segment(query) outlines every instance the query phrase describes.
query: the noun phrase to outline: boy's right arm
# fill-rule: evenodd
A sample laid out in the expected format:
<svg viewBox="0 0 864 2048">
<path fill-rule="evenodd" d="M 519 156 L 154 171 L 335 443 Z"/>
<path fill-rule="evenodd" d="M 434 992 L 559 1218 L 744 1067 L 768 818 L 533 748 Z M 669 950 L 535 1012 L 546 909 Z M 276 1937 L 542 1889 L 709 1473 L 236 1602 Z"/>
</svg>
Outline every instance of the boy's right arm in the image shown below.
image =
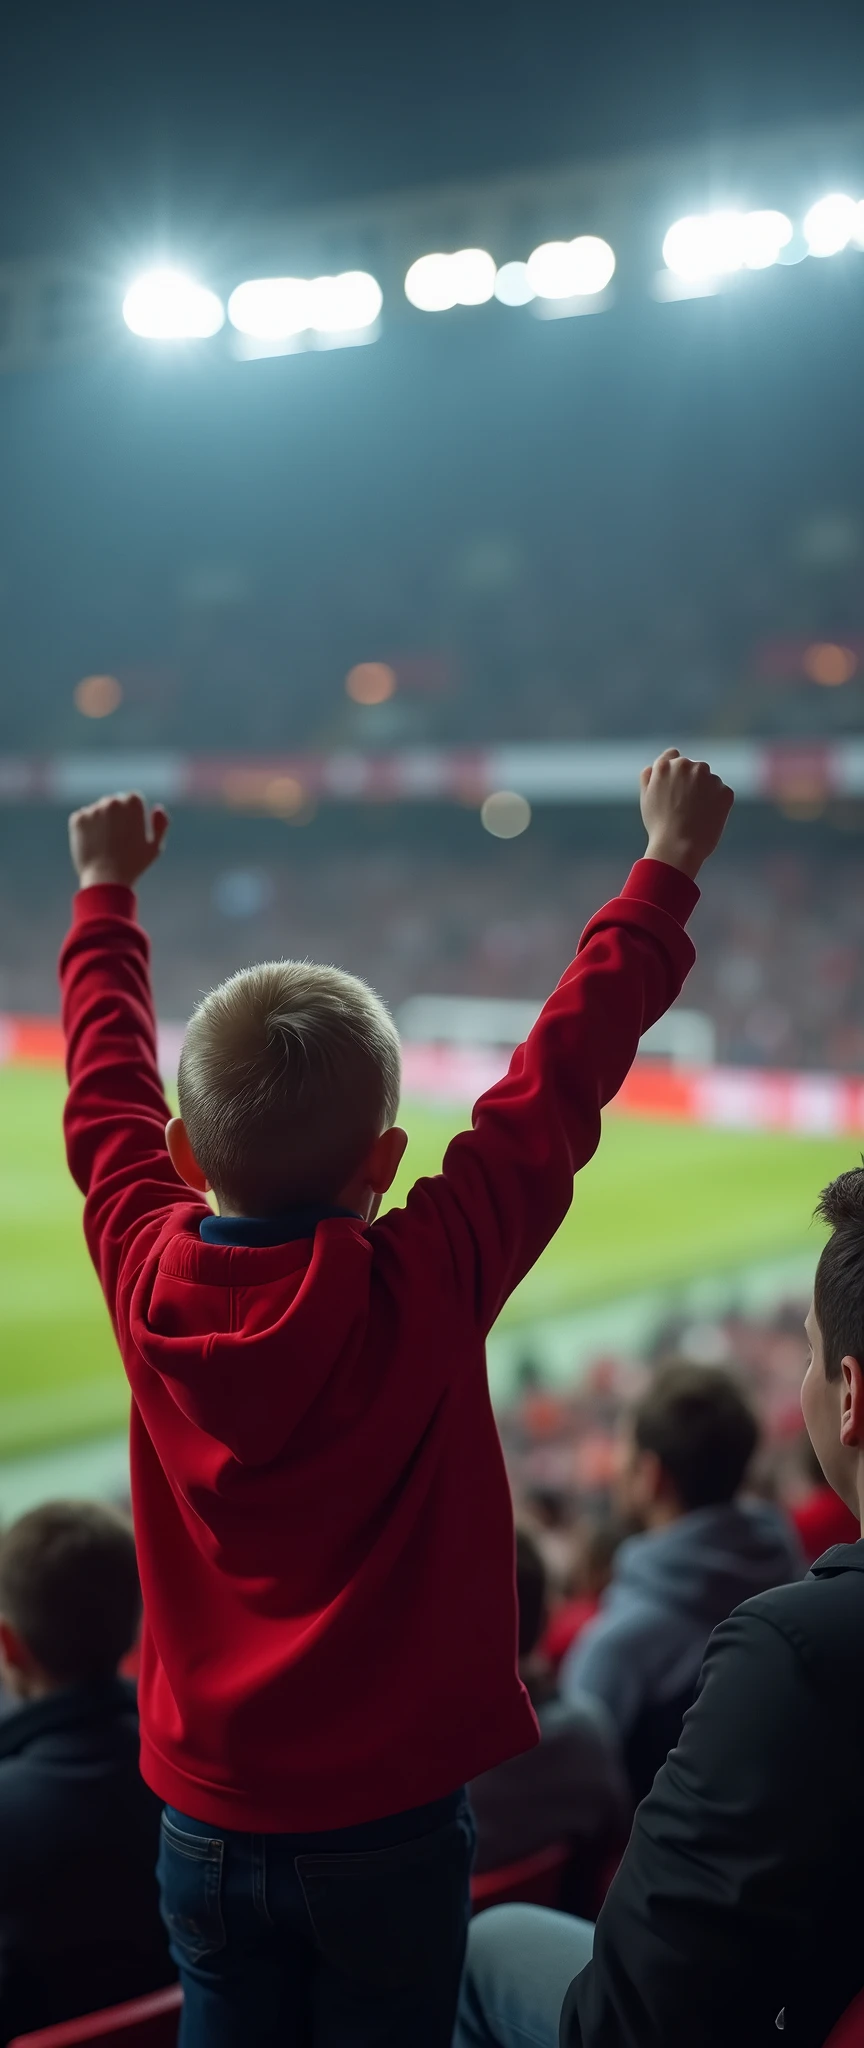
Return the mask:
<svg viewBox="0 0 864 2048">
<path fill-rule="evenodd" d="M 69 1169 L 85 1197 L 84 1224 L 86 1240 L 112 1316 L 116 1311 L 117 1281 L 130 1234 L 150 1218 L 158 1226 L 167 1204 L 194 1200 L 174 1170 L 165 1145 L 165 1125 L 170 1115 L 157 1064 L 156 1029 L 150 985 L 148 939 L 136 920 L 133 884 L 159 854 L 168 822 L 164 812 L 154 811 L 149 827 L 141 797 L 113 797 L 74 815 L 70 823 L 70 845 L 80 884 L 71 928 L 61 952 L 60 973 L 69 1088 L 63 1118 Z"/>
<path fill-rule="evenodd" d="M 647 857 L 636 864 L 621 896 L 596 914 L 583 935 L 577 956 L 542 1012 L 526 1043 L 516 1051 L 507 1076 L 476 1103 L 472 1128 L 450 1143 L 440 1176 L 416 1183 L 405 1208 L 376 1226 L 425 1243 L 429 1257 L 444 1225 L 450 1270 L 458 1288 L 465 1291 L 481 1329 L 488 1331 L 506 1300 L 554 1234 L 571 1204 L 574 1174 L 594 1155 L 601 1134 L 601 1109 L 617 1094 L 635 1057 L 641 1035 L 675 1000 L 696 955 L 684 927 L 698 899 L 694 876 L 718 842 L 734 798 L 704 763 L 693 764 L 670 749 L 642 775 L 642 812 L 648 835 Z"/>
</svg>

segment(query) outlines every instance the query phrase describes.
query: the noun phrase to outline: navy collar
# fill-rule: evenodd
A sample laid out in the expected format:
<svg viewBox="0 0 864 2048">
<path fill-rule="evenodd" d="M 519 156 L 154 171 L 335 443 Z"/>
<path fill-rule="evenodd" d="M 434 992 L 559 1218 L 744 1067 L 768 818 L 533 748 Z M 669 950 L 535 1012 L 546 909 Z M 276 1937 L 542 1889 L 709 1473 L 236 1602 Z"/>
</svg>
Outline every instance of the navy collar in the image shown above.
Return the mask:
<svg viewBox="0 0 864 2048">
<path fill-rule="evenodd" d="M 324 1220 L 337 1219 L 363 1220 L 356 1213 L 328 1205 L 310 1205 L 271 1216 L 259 1217 L 207 1215 L 200 1224 L 200 1238 L 207 1243 L 223 1246 L 272 1247 L 314 1237 L 317 1225 Z"/>
</svg>

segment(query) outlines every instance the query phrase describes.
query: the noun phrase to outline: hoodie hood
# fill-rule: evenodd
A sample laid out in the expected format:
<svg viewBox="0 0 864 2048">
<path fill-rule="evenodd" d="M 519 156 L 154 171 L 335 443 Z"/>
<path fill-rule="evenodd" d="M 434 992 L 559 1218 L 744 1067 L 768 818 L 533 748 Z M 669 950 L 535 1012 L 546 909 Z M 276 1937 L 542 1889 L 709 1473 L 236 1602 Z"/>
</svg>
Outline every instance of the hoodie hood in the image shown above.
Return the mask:
<svg viewBox="0 0 864 2048">
<path fill-rule="evenodd" d="M 339 1216 L 322 1219 L 309 1237 L 268 1246 L 206 1242 L 199 1234 L 201 1209 L 190 1210 L 186 1229 L 170 1228 L 141 1270 L 131 1296 L 129 1334 L 144 1365 L 157 1377 L 169 1405 L 244 1468 L 272 1465 L 307 1421 L 326 1388 L 332 1399 L 336 1382 L 343 1399 L 366 1333 L 373 1257 L 366 1228 L 359 1219 Z"/>
<path fill-rule="evenodd" d="M 612 1586 L 614 1592 L 690 1616 L 711 1630 L 748 1598 L 803 1575 L 804 1562 L 794 1531 L 780 1511 L 767 1504 L 748 1500 L 693 1511 L 665 1527 L 627 1540 L 618 1552 Z"/>
</svg>

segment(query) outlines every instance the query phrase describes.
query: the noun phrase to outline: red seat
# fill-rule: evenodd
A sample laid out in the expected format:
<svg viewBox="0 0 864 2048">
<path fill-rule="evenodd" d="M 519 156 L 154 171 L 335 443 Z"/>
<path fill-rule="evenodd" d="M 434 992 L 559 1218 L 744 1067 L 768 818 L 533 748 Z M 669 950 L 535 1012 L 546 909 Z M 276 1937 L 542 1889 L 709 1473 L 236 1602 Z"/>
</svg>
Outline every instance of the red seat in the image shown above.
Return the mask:
<svg viewBox="0 0 864 2048">
<path fill-rule="evenodd" d="M 571 1859 L 571 1848 L 566 1844 L 557 1843 L 497 1870 L 473 1875 L 471 1882 L 472 1909 L 475 1915 L 492 1906 L 507 1903 L 529 1903 L 556 1908 L 560 1900 L 565 1872 Z"/>
<path fill-rule="evenodd" d="M 89 2015 L 17 2037 L 8 2048 L 90 2048 L 90 2044 L 98 2044 L 98 2048 L 176 2048 L 182 1994 L 179 1986 L 172 1986 L 148 1996 Z"/>
<path fill-rule="evenodd" d="M 862 1990 L 847 2008 L 836 2023 L 823 2048 L 864 2048 L 864 1990 Z"/>
</svg>

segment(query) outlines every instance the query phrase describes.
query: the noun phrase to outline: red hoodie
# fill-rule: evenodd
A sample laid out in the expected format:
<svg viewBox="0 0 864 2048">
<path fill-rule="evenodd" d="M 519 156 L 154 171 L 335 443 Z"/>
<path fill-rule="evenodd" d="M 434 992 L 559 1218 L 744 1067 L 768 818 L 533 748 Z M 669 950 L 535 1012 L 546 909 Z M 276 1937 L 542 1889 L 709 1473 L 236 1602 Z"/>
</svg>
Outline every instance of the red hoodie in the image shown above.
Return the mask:
<svg viewBox="0 0 864 2048">
<path fill-rule="evenodd" d="M 143 1776 L 162 1799 L 215 1826 L 254 1831 L 315 1831 L 360 1824 L 440 1798 L 537 1740 L 535 1718 L 517 1674 L 512 1504 L 485 1378 L 484 1340 L 503 1303 L 557 1229 L 571 1202 L 573 1175 L 596 1151 L 602 1106 L 618 1092 L 644 1030 L 674 1001 L 695 955 L 682 927 L 699 897 L 694 884 L 666 864 L 639 861 L 619 898 L 591 920 L 577 955 L 503 1080 L 475 1106 L 473 1128 L 450 1143 L 440 1176 L 418 1181 L 405 1204 L 369 1226 L 344 1216 L 319 1222 L 313 1237 L 265 1248 L 205 1243 L 198 1233 L 210 1210 L 175 1175 L 163 1142 L 168 1109 L 158 1073 L 147 942 L 129 889 L 110 885 L 79 892 L 60 964 L 70 1083 L 65 1122 L 69 1166 L 85 1197 L 84 1225 L 130 1383 L 132 1493 L 145 1608 L 140 1687 Z"/>
</svg>

